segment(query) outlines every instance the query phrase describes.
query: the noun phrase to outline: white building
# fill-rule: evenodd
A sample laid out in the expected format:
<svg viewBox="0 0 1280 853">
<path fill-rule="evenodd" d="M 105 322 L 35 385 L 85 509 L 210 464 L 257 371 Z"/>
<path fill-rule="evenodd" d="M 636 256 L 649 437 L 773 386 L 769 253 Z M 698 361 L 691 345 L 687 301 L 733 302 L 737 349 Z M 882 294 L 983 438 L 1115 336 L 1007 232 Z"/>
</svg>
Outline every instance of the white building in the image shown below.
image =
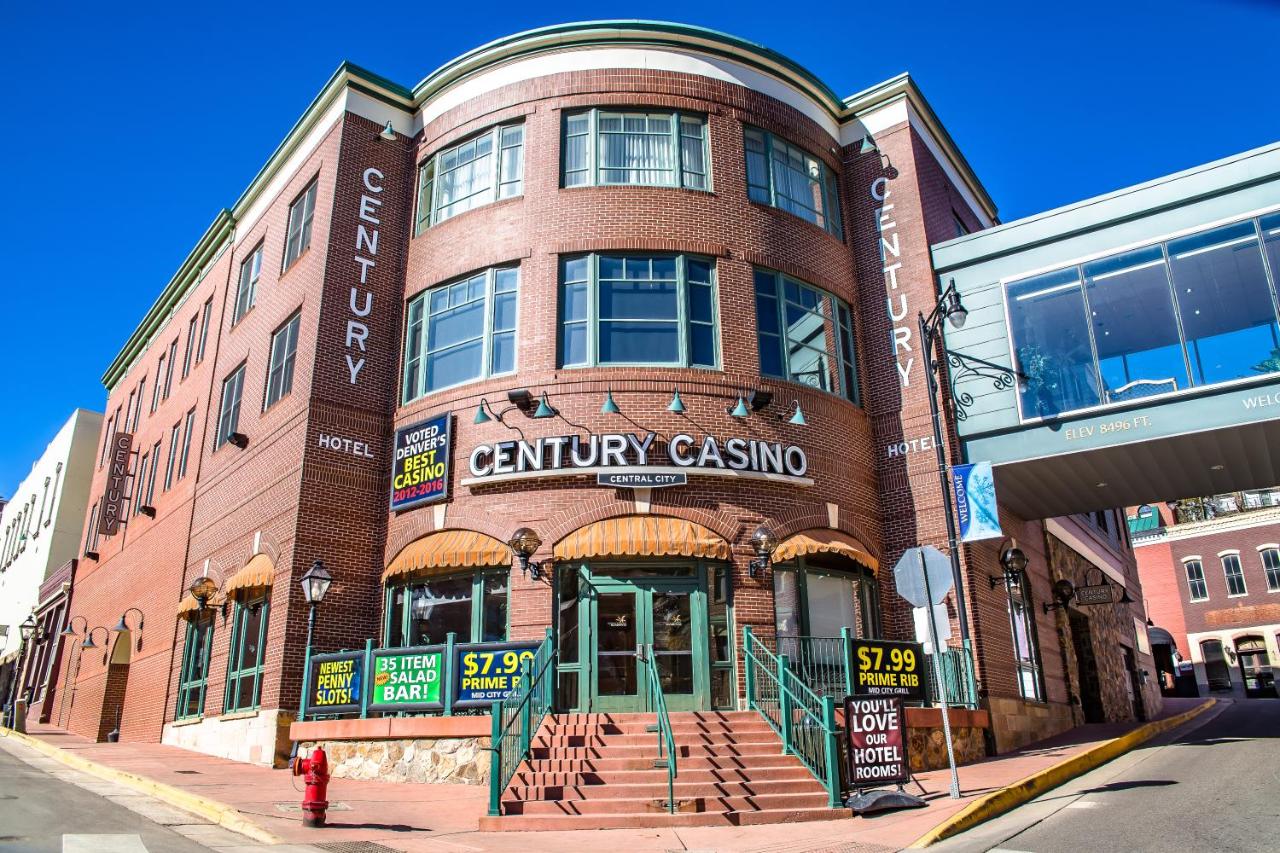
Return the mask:
<svg viewBox="0 0 1280 853">
<path fill-rule="evenodd" d="M 37 606 L 40 586 L 47 576 L 78 555 L 103 419 L 102 414 L 78 408 L 61 428 L 0 512 L 0 635 L 0 698 L 0 703 L 8 701 L 10 681 L 21 644 L 20 625 Z"/>
</svg>

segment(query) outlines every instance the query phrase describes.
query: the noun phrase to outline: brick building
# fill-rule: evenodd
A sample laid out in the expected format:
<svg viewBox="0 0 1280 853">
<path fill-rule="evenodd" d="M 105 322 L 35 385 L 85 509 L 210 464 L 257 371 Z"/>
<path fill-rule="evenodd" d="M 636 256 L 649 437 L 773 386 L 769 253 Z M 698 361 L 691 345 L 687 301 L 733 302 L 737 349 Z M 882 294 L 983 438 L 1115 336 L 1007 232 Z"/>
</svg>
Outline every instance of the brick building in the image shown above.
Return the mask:
<svg viewBox="0 0 1280 853">
<path fill-rule="evenodd" d="M 1275 697 L 1273 662 L 1280 659 L 1280 605 L 1273 596 L 1280 591 L 1280 489 L 1262 489 L 1138 507 L 1129 510 L 1129 523 L 1150 619 L 1167 633 L 1172 646 L 1164 669 L 1173 674 L 1175 661 L 1192 671 L 1199 695 L 1220 691 L 1252 696 Z"/>
<path fill-rule="evenodd" d="M 298 579 L 319 559 L 334 578 L 318 619 L 314 649 L 537 640 L 551 631 L 559 648 L 557 702 L 563 709 L 626 710 L 642 705 L 643 647 L 651 646 L 673 709 L 735 708 L 743 701 L 743 629 L 778 647 L 797 636 L 914 638 L 912 612 L 894 592 L 889 570 L 908 546 L 948 540 L 916 316 L 938 305 L 929 245 L 996 222 L 993 204 L 913 81 L 905 74 L 844 100 L 790 59 L 731 36 L 678 24 L 569 24 L 512 36 L 462 55 L 409 90 L 349 64 L 341 67 L 238 201 L 219 215 L 103 376 L 110 395 L 73 609 L 94 629 L 126 622 L 99 653 L 79 653 L 61 717 L 81 733 L 169 743 L 261 763 L 287 750 L 303 676 L 308 611 Z M 998 539 L 961 547 L 964 617 L 950 598 L 953 627 L 968 637 L 982 710 L 964 718 L 979 749 L 1009 749 L 1086 719 L 1079 696 L 1096 694 L 1105 719 L 1129 718 L 1159 701 L 1136 677 L 1143 668 L 1126 605 L 1045 612 L 1054 579 L 1098 570 L 1140 600 L 1127 542 L 1093 535 L 1097 520 L 1029 521 L 1004 513 L 1002 523 L 1030 560 L 1025 575 L 999 584 Z M 942 440 L 952 462 L 958 445 L 950 422 Z M 523 561 L 509 543 L 522 528 Z"/>
</svg>

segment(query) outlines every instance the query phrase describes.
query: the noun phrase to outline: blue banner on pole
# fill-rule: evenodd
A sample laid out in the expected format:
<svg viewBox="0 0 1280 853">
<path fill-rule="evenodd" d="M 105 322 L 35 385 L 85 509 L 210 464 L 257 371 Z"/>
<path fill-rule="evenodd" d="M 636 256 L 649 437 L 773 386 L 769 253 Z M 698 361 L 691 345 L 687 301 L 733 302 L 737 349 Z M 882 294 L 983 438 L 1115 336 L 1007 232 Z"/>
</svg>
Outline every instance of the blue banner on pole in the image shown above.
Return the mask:
<svg viewBox="0 0 1280 853">
<path fill-rule="evenodd" d="M 951 470 L 952 486 L 955 500 L 960 539 L 963 543 L 1002 537 L 1003 533 L 1000 526 L 994 480 L 991 463 L 983 462 L 973 464 L 953 466 Z"/>
</svg>

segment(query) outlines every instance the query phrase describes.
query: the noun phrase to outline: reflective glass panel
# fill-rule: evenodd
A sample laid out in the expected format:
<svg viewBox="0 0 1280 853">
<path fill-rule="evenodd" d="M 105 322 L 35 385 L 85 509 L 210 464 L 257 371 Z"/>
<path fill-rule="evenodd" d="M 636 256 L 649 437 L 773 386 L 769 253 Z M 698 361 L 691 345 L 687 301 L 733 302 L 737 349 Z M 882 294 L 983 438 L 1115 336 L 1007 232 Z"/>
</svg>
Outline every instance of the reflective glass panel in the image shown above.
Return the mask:
<svg viewBox="0 0 1280 853">
<path fill-rule="evenodd" d="M 1026 279 L 1008 285 L 1007 294 L 1011 333 L 1019 368 L 1026 377 L 1021 393 L 1024 417 L 1042 417 L 1099 404 L 1101 399 L 1090 340 L 1080 279 L 1076 269 L 1072 268 Z"/>
</svg>

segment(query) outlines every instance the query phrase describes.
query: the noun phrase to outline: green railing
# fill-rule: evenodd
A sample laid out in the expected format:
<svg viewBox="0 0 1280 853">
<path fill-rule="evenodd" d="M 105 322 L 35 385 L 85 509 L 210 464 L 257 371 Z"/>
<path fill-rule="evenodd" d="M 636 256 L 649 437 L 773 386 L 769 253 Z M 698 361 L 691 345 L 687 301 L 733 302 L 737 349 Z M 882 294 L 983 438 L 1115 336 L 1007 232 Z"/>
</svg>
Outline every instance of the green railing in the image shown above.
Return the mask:
<svg viewBox="0 0 1280 853">
<path fill-rule="evenodd" d="M 854 693 L 853 636 L 847 627 L 839 637 L 782 636 L 776 639 L 777 653 L 787 657 L 792 670 L 818 695 L 841 698 Z M 945 648 L 942 654 L 943 685 L 941 690 L 937 684 L 932 656 L 927 656 L 924 665 L 928 681 L 928 694 L 932 703 L 973 709 L 977 707 L 977 695 L 972 656 L 966 648 Z"/>
<path fill-rule="evenodd" d="M 537 649 L 532 660 L 526 661 L 523 666 L 519 685 L 505 699 L 492 703 L 492 720 L 489 815 L 496 816 L 501 815 L 501 798 L 520 764 L 529 755 L 532 739 L 552 705 L 554 697 L 554 665 L 556 653 L 552 637 L 552 630 L 548 629 L 544 640 Z"/>
<path fill-rule="evenodd" d="M 678 770 L 678 766 L 674 735 L 657 665 L 657 661 L 651 644 L 645 647 L 646 662 L 648 707 L 655 713 L 657 719 L 651 730 L 657 733 L 658 758 L 654 762 L 655 768 L 666 768 L 668 777 L 668 792 L 667 809 L 673 815 L 676 811 L 676 801 L 674 797 L 674 785 Z"/>
<path fill-rule="evenodd" d="M 782 739 L 784 753 L 796 755 L 828 791 L 830 808 L 840 806 L 841 788 L 839 758 L 839 730 L 836 723 L 835 701 L 832 695 L 818 696 L 793 669 L 786 655 L 775 655 L 754 634 L 748 625 L 744 630 L 743 657 L 748 707 L 759 712 Z"/>
</svg>

